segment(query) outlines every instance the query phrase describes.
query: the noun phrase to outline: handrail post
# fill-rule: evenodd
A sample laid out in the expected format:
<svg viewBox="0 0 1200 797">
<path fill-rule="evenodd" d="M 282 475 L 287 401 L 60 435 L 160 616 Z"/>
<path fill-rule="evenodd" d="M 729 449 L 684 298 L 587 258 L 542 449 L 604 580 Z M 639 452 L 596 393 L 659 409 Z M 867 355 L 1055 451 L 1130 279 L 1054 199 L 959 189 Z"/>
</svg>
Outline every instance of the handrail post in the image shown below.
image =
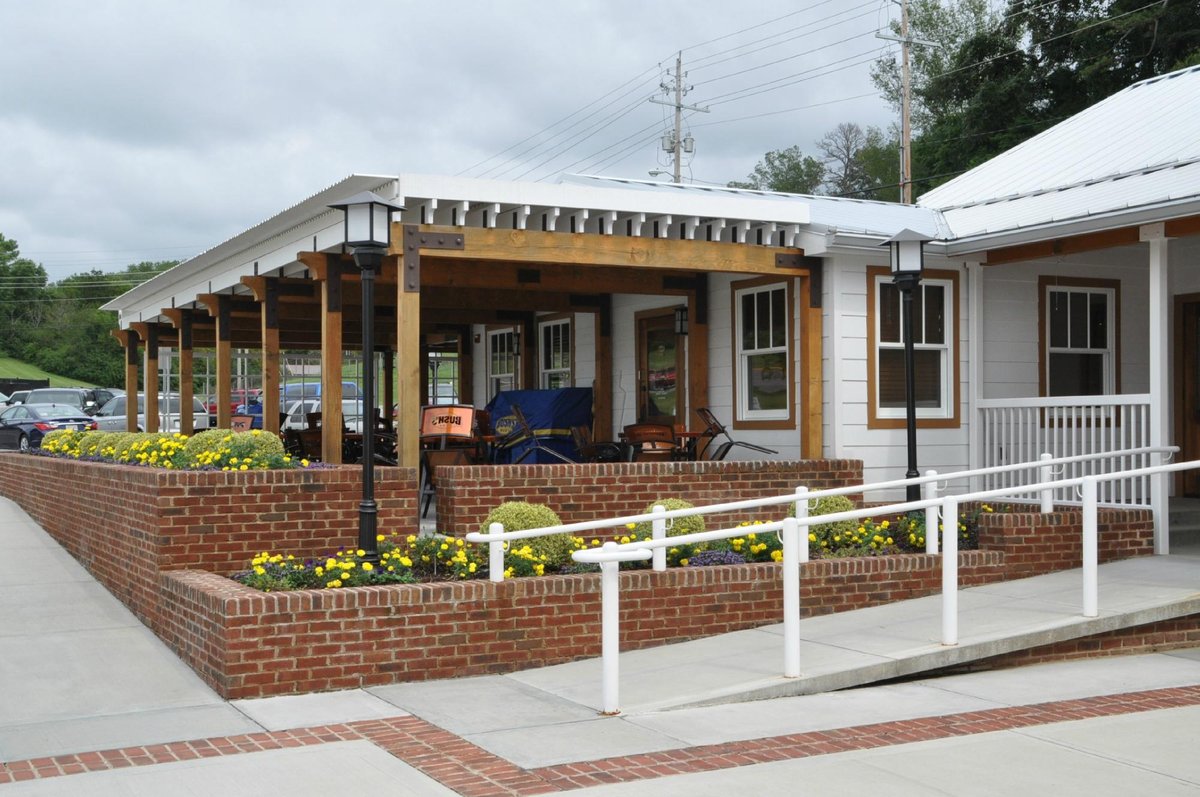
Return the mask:
<svg viewBox="0 0 1200 797">
<path fill-rule="evenodd" d="M 1040 511 L 1044 514 L 1050 513 L 1054 511 L 1053 487 L 1046 487 L 1041 492 L 1041 504 Z M 1039 467 L 1039 481 L 1043 483 L 1049 483 L 1052 478 L 1052 467 L 1046 463 Z M 1043 463 L 1045 463 L 1053 459 L 1053 455 L 1047 452 L 1041 454 L 1039 458 Z"/>
<path fill-rule="evenodd" d="M 499 537 L 504 533 L 503 524 L 496 522 L 489 525 L 489 536 L 498 538 L 489 541 L 489 579 L 494 582 L 500 582 L 504 580 L 504 542 Z"/>
<path fill-rule="evenodd" d="M 1099 616 L 1098 605 L 1098 542 L 1097 538 L 1098 518 L 1097 481 L 1095 477 L 1089 476 L 1082 479 L 1083 519 L 1082 535 L 1083 571 L 1083 617 L 1095 617 Z"/>
<path fill-rule="evenodd" d="M 664 572 L 667 568 L 667 552 L 665 547 L 657 547 L 653 549 L 652 567 L 653 571 Z M 655 517 L 652 521 L 652 539 L 657 540 L 666 539 L 666 519 L 662 517 Z M 660 504 L 655 504 L 652 509 L 654 515 L 663 515 L 666 511 L 664 506 Z"/>
<path fill-rule="evenodd" d="M 942 523 L 948 533 L 943 534 L 942 555 L 942 645 L 958 645 L 958 498 L 953 496 L 948 496 L 943 500 Z"/>
<path fill-rule="evenodd" d="M 602 715 L 615 715 L 619 713 L 619 561 L 604 561 L 600 564 L 601 574 L 602 605 L 601 618 L 602 623 L 601 636 L 603 680 Z M 617 543 L 610 541 L 603 545 L 604 550 L 610 553 L 616 552 Z"/>
<path fill-rule="evenodd" d="M 938 524 L 939 512 L 936 504 L 925 508 L 925 529 L 926 553 L 936 555 L 938 551 Z M 923 485 L 923 498 L 931 500 L 936 499 L 938 490 L 936 480 L 930 480 Z M 926 477 L 937 477 L 937 471 L 932 469 L 925 472 Z"/>
<path fill-rule="evenodd" d="M 783 607 L 784 629 L 784 678 L 795 678 L 800 676 L 800 557 L 799 550 L 800 544 L 797 518 L 788 517 L 784 519 L 781 533 L 783 550 Z"/>
<path fill-rule="evenodd" d="M 809 561 L 809 533 L 810 525 L 808 521 L 809 513 L 807 495 L 809 491 L 806 486 L 798 486 L 795 491 L 797 497 L 794 506 L 800 534 L 800 542 L 798 562 L 804 563 Z"/>
</svg>

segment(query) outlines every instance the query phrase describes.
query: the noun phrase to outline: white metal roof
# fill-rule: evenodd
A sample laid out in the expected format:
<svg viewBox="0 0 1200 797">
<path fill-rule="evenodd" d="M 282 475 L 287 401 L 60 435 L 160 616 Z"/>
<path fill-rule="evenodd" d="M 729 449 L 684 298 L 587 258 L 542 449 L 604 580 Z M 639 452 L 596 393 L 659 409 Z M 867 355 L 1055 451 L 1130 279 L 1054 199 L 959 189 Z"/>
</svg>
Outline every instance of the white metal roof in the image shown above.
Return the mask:
<svg viewBox="0 0 1200 797">
<path fill-rule="evenodd" d="M 1098 220 L 1157 207 L 1172 217 L 1171 206 L 1197 201 L 1200 190 L 1200 67 L 1192 67 L 1136 83 L 918 198 L 920 206 L 940 210 L 956 241 L 954 248 L 966 248 L 967 240 L 1063 225 L 1073 221 L 1103 226 Z"/>
</svg>

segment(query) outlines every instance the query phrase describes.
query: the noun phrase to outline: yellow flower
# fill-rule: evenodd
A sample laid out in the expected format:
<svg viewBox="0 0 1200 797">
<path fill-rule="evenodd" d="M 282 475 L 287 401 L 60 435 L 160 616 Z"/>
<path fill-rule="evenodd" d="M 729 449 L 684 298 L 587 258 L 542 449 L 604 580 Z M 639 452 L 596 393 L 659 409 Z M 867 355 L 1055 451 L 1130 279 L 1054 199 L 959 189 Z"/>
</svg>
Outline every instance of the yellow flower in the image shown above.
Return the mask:
<svg viewBox="0 0 1200 797">
<path fill-rule="evenodd" d="M 631 530 L 635 528 L 636 528 L 636 524 L 631 522 L 626 524 L 626 528 L 630 529 Z"/>
<path fill-rule="evenodd" d="M 363 562 L 362 565 L 362 569 L 368 572 L 373 571 L 374 567 L 371 562 Z"/>
<path fill-rule="evenodd" d="M 377 542 L 381 542 L 385 540 L 385 535 L 381 534 L 378 534 L 376 538 Z"/>
<path fill-rule="evenodd" d="M 361 557 L 366 555 L 366 554 L 365 550 L 361 549 L 357 549 L 355 553 L 356 553 L 356 555 Z"/>
<path fill-rule="evenodd" d="M 685 558 L 681 558 L 679 561 L 680 566 L 687 566 L 689 562 L 689 559 Z"/>
</svg>

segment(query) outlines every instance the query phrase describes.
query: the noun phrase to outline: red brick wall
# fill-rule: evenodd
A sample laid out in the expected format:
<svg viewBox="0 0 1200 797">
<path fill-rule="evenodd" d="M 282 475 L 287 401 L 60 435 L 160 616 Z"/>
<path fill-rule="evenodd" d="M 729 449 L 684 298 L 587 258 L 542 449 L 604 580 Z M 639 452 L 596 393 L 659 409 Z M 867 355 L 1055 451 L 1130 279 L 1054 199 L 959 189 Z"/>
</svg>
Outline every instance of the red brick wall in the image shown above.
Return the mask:
<svg viewBox="0 0 1200 797">
<path fill-rule="evenodd" d="M 815 460 L 801 461 L 651 462 L 605 464 L 485 466 L 442 467 L 438 472 L 437 514 L 439 531 L 457 536 L 479 530 L 489 511 L 505 501 L 525 501 L 549 505 L 565 523 L 642 513 L 653 501 L 662 498 L 681 498 L 700 505 L 787 494 L 802 485 L 814 490 L 862 483 L 862 462 L 858 460 Z M 705 520 L 710 529 L 754 519 L 778 519 L 778 510 L 725 516 L 712 515 Z"/>
<path fill-rule="evenodd" d="M 159 636 L 226 698 L 241 698 L 510 671 L 600 654 L 600 590 L 598 573 L 509 580 L 499 584 L 477 581 L 264 594 L 208 572 L 174 571 L 162 574 Z M 771 563 L 721 567 L 673 568 L 663 573 L 642 570 L 621 572 L 622 648 L 634 649 L 781 622 L 781 567 Z M 939 557 L 917 555 L 814 561 L 803 566 L 801 602 L 805 614 L 822 614 L 934 593 L 941 589 Z M 959 558 L 963 585 L 995 582 L 1005 578 L 1000 554 L 966 551 Z"/>
<path fill-rule="evenodd" d="M 175 471 L 15 454 L 0 454 L 0 493 L 16 502 L 116 596 L 153 627 L 160 571 L 188 568 L 227 574 L 247 567 L 252 557 L 263 550 L 301 556 L 316 556 L 356 542 L 362 471 L 353 466 L 302 470 L 228 472 L 218 471 Z M 380 529 L 411 528 L 416 512 L 414 470 L 384 467 L 377 469 L 375 490 Z"/>
<path fill-rule="evenodd" d="M 979 547 L 984 550 L 996 550 L 1004 553 L 1006 566 L 1011 578 L 1020 578 L 1082 566 L 1082 511 L 1075 509 L 1061 510 L 1046 514 L 1027 512 L 982 514 L 979 519 Z M 1153 516 L 1148 510 L 1124 510 L 1100 509 L 1097 516 L 1098 560 L 1102 562 L 1153 554 Z"/>
</svg>

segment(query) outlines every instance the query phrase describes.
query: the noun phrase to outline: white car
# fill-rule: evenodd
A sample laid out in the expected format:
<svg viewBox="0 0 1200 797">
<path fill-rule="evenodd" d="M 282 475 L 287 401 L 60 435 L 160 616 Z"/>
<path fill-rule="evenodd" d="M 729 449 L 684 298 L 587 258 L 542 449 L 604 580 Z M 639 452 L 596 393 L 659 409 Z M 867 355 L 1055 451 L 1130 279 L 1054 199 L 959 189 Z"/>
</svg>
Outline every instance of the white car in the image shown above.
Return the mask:
<svg viewBox="0 0 1200 797">
<path fill-rule="evenodd" d="M 113 398 L 103 405 L 94 416 L 100 430 L 109 431 L 125 431 L 127 411 L 126 404 L 126 396 L 121 395 Z M 180 430 L 180 397 L 176 394 L 165 395 L 159 393 L 159 431 L 173 433 Z M 210 416 L 204 404 L 198 398 L 193 398 L 193 431 L 199 431 L 209 428 Z M 137 397 L 137 430 L 145 431 L 145 418 L 144 395 L 139 393 Z"/>
<path fill-rule="evenodd" d="M 283 421 L 282 429 L 304 430 L 308 428 L 307 413 L 321 412 L 321 400 L 317 398 L 307 398 L 302 400 L 296 400 L 290 403 L 286 410 L 287 414 Z M 361 433 L 363 408 L 362 401 L 357 399 L 343 399 L 342 404 L 343 427 L 354 433 Z"/>
</svg>

